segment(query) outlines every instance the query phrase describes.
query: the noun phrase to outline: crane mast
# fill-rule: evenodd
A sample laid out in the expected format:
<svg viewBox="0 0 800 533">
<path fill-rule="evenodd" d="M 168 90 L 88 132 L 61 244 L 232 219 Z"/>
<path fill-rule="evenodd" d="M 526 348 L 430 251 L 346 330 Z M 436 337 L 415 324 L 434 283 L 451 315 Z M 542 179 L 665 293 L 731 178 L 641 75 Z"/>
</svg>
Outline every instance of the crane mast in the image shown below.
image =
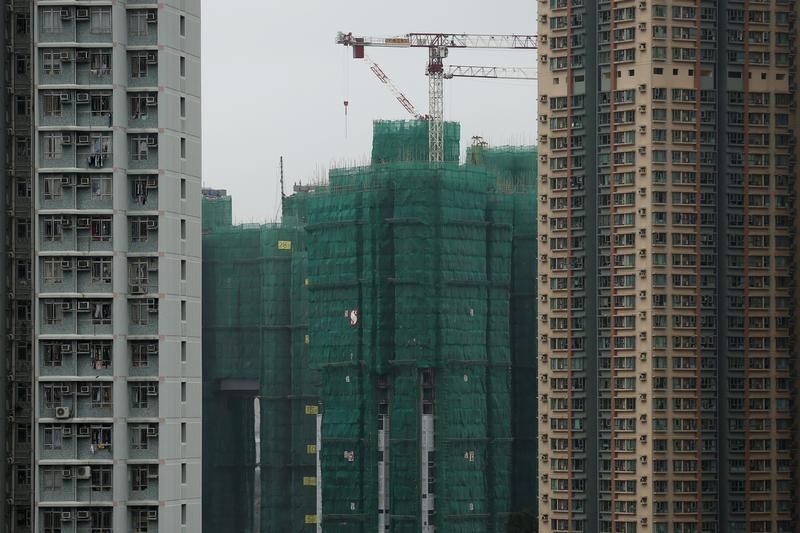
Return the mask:
<svg viewBox="0 0 800 533">
<path fill-rule="evenodd" d="M 449 48 L 514 49 L 537 49 L 537 37 L 533 35 L 517 35 L 425 33 L 410 33 L 402 36 L 388 37 L 357 37 L 350 33 L 338 32 L 335 43 L 353 48 L 353 57 L 357 59 L 365 59 L 364 47 L 415 48 L 428 48 L 429 52 L 428 64 L 426 69 L 429 85 L 429 162 L 439 162 L 443 161 L 443 98 L 443 82 L 445 78 L 462 77 L 506 78 L 515 73 L 514 79 L 533 79 L 535 74 L 520 75 L 524 69 L 489 67 L 460 67 L 455 70 L 445 71 L 444 60 L 447 56 Z M 418 117 L 412 106 L 404 96 L 405 102 L 395 95 L 404 107 Z M 373 68 L 373 72 L 385 83 L 392 88 L 392 84 L 385 81 L 389 77 L 380 74 Z M 497 75 L 505 70 L 507 76 Z M 378 66 L 372 61 L 372 66 Z"/>
</svg>

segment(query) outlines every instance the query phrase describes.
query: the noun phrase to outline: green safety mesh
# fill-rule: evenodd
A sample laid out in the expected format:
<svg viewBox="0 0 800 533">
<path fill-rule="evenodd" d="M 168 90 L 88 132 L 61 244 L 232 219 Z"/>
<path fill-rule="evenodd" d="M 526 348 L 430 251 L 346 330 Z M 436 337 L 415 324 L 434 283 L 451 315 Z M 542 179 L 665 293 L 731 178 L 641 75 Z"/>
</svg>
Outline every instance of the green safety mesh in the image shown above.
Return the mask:
<svg viewBox="0 0 800 533">
<path fill-rule="evenodd" d="M 204 196 L 202 199 L 202 232 L 206 233 L 215 229 L 229 227 L 232 223 L 232 200 L 230 196 L 216 197 L 208 197 Z"/>
<path fill-rule="evenodd" d="M 428 484 L 436 501 L 435 526 L 442 532 L 503 532 L 510 513 L 534 506 L 536 481 L 534 471 L 536 418 L 535 345 L 535 213 L 536 156 L 531 150 L 481 151 L 482 159 L 463 167 L 455 163 L 427 164 L 427 124 L 376 122 L 372 167 L 331 170 L 328 185 L 308 193 L 305 213 L 308 251 L 310 364 L 322 372 L 322 523 L 325 531 L 375 531 L 378 524 L 379 463 L 382 456 L 388 475 L 387 525 L 397 532 L 421 531 L 421 471 L 431 461 L 435 482 Z M 421 459 L 423 413 L 434 413 L 434 455 Z M 422 384 L 431 371 L 434 383 L 431 408 L 419 401 L 429 393 Z M 378 452 L 379 429 L 388 430 L 388 452 Z M 519 472 L 516 464 L 523 446 L 528 456 Z M 358 311 L 358 323 L 353 324 L 347 311 Z"/>
<path fill-rule="evenodd" d="M 382 121 L 378 120 L 373 122 L 373 132 L 372 165 L 397 162 L 426 162 L 429 158 L 429 121 L 420 120 L 414 121 Z M 444 122 L 443 127 L 443 162 L 458 162 L 460 153 L 460 124 L 455 122 Z"/>
<path fill-rule="evenodd" d="M 320 383 L 319 372 L 310 369 L 307 342 L 308 297 L 305 282 L 306 254 L 304 248 L 304 230 L 296 224 L 261 225 L 255 224 L 235 226 L 218 224 L 219 205 L 226 205 L 230 214 L 230 200 L 224 203 L 216 199 L 204 203 L 204 228 L 210 228 L 203 236 L 203 296 L 204 432 L 204 497 L 203 530 L 254 533 L 281 531 L 308 532 L 316 529 L 316 418 Z M 260 483 L 256 482 L 254 400 L 260 397 Z M 250 380 L 244 390 L 227 390 L 224 380 Z"/>
</svg>

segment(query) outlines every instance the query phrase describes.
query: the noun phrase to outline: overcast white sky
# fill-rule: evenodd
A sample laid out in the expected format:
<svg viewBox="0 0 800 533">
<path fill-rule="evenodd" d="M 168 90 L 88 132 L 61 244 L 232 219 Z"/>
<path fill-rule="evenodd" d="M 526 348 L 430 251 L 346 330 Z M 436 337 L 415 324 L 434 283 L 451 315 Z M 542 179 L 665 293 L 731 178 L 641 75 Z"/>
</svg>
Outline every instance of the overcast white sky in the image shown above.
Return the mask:
<svg viewBox="0 0 800 533">
<path fill-rule="evenodd" d="M 389 36 L 415 32 L 512 33 L 529 34 L 536 33 L 535 2 L 528 0 L 406 0 L 395 2 L 380 0 L 306 0 L 302 1 L 202 0 L 203 185 L 227 189 L 232 196 L 236 222 L 275 220 L 280 212 L 279 157 L 283 154 L 288 192 L 294 182 L 307 182 L 325 175 L 328 168 L 369 162 L 373 119 L 404 119 L 411 118 L 362 61 L 352 59 L 350 49 L 334 44 L 337 30 L 368 36 Z M 536 116 L 535 81 L 458 79 L 445 81 L 445 119 L 462 123 L 462 151 L 473 135 L 481 135 L 493 145 L 535 143 Z M 427 112 L 426 49 L 370 49 L 366 50 L 422 113 Z M 452 50 L 447 63 L 469 65 L 536 66 L 535 51 Z M 345 136 L 344 99 L 350 102 Z"/>
</svg>

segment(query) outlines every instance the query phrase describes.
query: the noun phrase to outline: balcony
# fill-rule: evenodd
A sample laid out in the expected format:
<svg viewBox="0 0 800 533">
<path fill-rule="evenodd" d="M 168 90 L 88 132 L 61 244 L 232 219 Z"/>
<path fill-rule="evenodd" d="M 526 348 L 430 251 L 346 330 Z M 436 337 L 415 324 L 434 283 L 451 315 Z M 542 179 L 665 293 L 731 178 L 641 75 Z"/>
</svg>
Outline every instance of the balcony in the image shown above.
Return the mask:
<svg viewBox="0 0 800 533">
<path fill-rule="evenodd" d="M 129 335 L 158 335 L 158 298 L 135 298 L 131 297 L 129 300 L 129 320 L 128 331 Z"/>
<path fill-rule="evenodd" d="M 153 418 L 158 417 L 159 407 L 159 383 L 156 381 L 129 381 L 128 390 L 130 401 L 128 418 Z"/>
<path fill-rule="evenodd" d="M 140 342 L 135 341 L 129 343 L 129 366 L 128 375 L 132 377 L 158 377 L 158 368 L 159 370 L 158 355 L 159 347 L 157 341 Z"/>
<path fill-rule="evenodd" d="M 158 50 L 144 50 L 142 51 L 129 52 L 128 57 L 128 87 L 133 88 L 156 87 L 158 84 Z"/>
<path fill-rule="evenodd" d="M 135 176 L 129 176 L 130 192 L 128 199 L 128 211 L 149 211 L 158 209 L 159 202 L 158 175 L 137 175 Z"/>
<path fill-rule="evenodd" d="M 153 9 L 128 9 L 128 46 L 153 46 L 157 45 L 157 10 Z M 137 2 L 128 2 L 129 6 Z"/>
</svg>

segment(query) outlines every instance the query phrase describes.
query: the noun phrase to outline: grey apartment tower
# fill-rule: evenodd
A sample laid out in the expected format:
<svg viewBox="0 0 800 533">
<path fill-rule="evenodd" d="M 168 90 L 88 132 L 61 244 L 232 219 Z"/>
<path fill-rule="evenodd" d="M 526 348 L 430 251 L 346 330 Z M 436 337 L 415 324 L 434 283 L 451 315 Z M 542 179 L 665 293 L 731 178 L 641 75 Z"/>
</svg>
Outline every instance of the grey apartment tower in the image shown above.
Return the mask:
<svg viewBox="0 0 800 533">
<path fill-rule="evenodd" d="M 0 466 L 0 532 L 201 532 L 200 186 L 200 0 L 5 0 L 0 7 L 0 25 L 6 32 L 0 65 L 7 90 L 0 91 L 7 124 L 0 131 L 0 150 L 4 150 L 4 177 L 0 193 L 5 205 L 0 217 L 0 278 L 7 282 L 0 308 L 0 439 L 6 450 Z"/>
<path fill-rule="evenodd" d="M 797 3 L 790 1 L 543 0 L 538 3 L 540 184 L 539 331 L 539 527 L 543 532 L 683 533 L 796 532 L 798 527 L 797 286 Z"/>
</svg>

